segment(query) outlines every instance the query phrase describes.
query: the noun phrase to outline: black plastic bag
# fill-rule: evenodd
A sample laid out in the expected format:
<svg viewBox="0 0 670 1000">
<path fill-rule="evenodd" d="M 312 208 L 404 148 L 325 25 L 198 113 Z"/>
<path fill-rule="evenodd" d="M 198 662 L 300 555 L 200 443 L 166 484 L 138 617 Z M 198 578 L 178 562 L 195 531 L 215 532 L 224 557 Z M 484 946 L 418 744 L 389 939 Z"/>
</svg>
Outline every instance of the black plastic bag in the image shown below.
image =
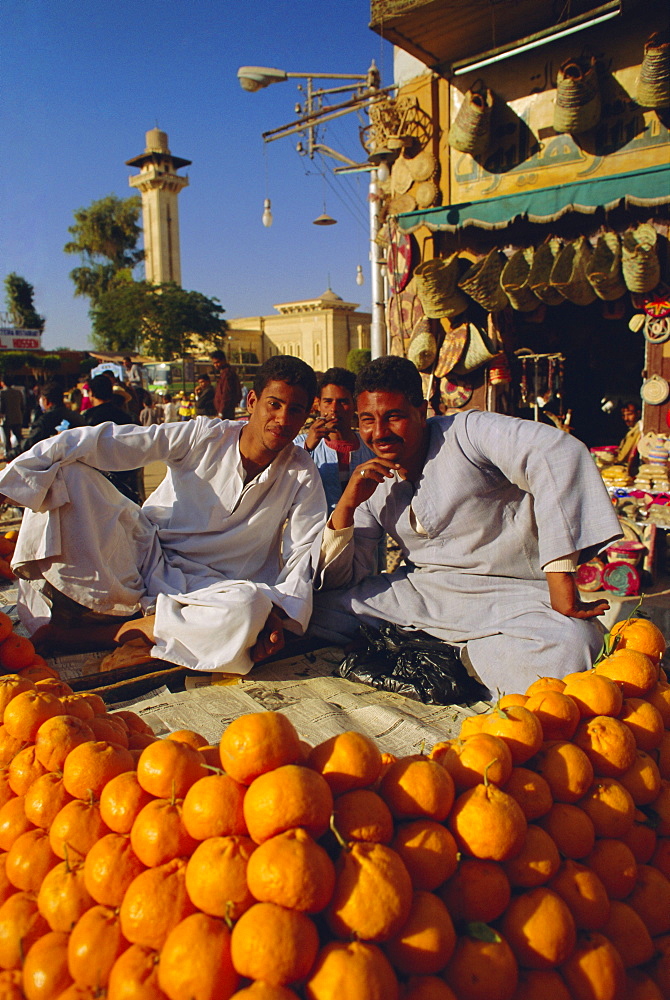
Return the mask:
<svg viewBox="0 0 670 1000">
<path fill-rule="evenodd" d="M 378 631 L 360 623 L 360 630 L 366 646 L 349 653 L 338 667 L 340 676 L 372 685 L 376 688 L 401 694 L 421 701 L 426 704 L 469 704 L 490 698 L 488 690 L 469 675 L 460 658 L 458 649 L 421 631 L 406 631 L 392 623 L 382 622 Z"/>
</svg>

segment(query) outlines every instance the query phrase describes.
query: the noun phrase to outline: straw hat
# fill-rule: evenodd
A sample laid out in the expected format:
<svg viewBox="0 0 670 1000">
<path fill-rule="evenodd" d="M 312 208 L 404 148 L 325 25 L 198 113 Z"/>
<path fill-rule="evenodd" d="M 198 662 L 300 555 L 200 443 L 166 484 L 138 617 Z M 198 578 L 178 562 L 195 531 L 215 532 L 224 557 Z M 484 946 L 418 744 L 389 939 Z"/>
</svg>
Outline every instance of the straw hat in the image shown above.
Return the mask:
<svg viewBox="0 0 670 1000">
<path fill-rule="evenodd" d="M 528 284 L 529 277 L 534 254 L 533 247 L 517 250 L 506 263 L 501 274 L 501 285 L 508 297 L 511 307 L 517 311 L 530 312 L 537 308 L 541 303 Z"/>
<path fill-rule="evenodd" d="M 587 239 L 583 236 L 574 241 L 567 243 L 558 254 L 551 272 L 550 281 L 552 286 L 558 289 L 565 298 L 578 305 L 587 305 L 595 300 L 596 295 L 594 290 L 587 278 L 587 268 L 593 253 L 591 246 Z"/>
<path fill-rule="evenodd" d="M 535 250 L 528 278 L 528 285 L 540 300 L 547 305 L 557 305 L 566 300 L 562 293 L 551 285 L 550 280 L 551 272 L 560 249 L 560 242 L 556 239 L 549 238 L 539 247 Z"/>
<path fill-rule="evenodd" d="M 508 297 L 500 282 L 501 273 L 506 262 L 506 258 L 497 248 L 493 248 L 486 256 L 476 261 L 466 272 L 459 282 L 459 287 L 468 295 L 489 312 L 500 311 L 508 305 Z"/>
<path fill-rule="evenodd" d="M 459 254 L 455 253 L 445 259 L 437 258 L 423 262 L 415 269 L 414 276 L 418 295 L 426 315 L 430 318 L 447 318 L 463 312 L 467 306 L 467 300 L 457 287 L 459 272 Z"/>
<path fill-rule="evenodd" d="M 599 236 L 594 252 L 587 266 L 586 275 L 597 296 L 604 301 L 613 301 L 627 293 L 621 270 L 621 248 L 618 235 L 613 232 L 605 232 Z"/>
<path fill-rule="evenodd" d="M 425 371 L 431 367 L 437 355 L 437 342 L 431 328 L 430 320 L 423 316 L 415 325 L 410 342 L 407 349 L 407 358 L 415 364 L 419 371 Z"/>
<path fill-rule="evenodd" d="M 435 377 L 442 378 L 450 373 L 461 357 L 465 348 L 468 338 L 468 323 L 462 323 L 453 329 L 448 322 L 441 321 L 444 332 L 444 338 L 438 356 L 434 371 Z"/>
</svg>

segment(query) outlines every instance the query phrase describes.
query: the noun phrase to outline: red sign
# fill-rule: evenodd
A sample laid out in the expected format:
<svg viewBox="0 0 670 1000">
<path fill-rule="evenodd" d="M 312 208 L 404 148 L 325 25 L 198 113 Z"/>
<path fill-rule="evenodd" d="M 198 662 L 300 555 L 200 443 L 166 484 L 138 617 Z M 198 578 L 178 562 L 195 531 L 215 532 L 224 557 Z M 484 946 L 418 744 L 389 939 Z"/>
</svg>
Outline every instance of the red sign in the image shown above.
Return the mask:
<svg viewBox="0 0 670 1000">
<path fill-rule="evenodd" d="M 41 348 L 41 331 L 21 328 L 0 326 L 0 350 L 32 350 Z"/>
</svg>

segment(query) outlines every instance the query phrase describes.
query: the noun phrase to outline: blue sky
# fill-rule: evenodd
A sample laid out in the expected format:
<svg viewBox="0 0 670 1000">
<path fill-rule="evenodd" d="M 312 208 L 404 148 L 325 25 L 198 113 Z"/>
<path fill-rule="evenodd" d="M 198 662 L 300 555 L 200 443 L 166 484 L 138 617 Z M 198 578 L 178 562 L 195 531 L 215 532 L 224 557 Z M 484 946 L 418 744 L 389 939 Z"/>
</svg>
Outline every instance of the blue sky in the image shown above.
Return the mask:
<svg viewBox="0 0 670 1000">
<path fill-rule="evenodd" d="M 329 284 L 343 298 L 369 310 L 367 174 L 333 177 L 331 160 L 324 178 L 323 163 L 298 156 L 295 136 L 264 145 L 260 133 L 292 121 L 299 94 L 293 79 L 251 95 L 241 90 L 235 75 L 240 64 L 261 64 L 295 72 L 365 73 L 373 58 L 381 69 L 383 85 L 392 82 L 392 48 L 368 28 L 370 0 L 334 0 L 330 3 L 270 0 L 85 0 L 4 0 L 0 12 L 2 101 L 0 124 L 3 152 L 0 168 L 0 279 L 13 270 L 34 284 L 36 309 L 47 317 L 43 346 L 86 349 L 90 327 L 87 299 L 75 298 L 69 272 L 80 260 L 63 252 L 74 210 L 106 195 L 131 196 L 125 160 L 144 152 L 145 132 L 156 125 L 168 133 L 171 153 L 194 161 L 187 169 L 191 184 L 179 195 L 183 286 L 220 299 L 229 318 L 272 313 L 272 304 L 319 295 Z M 319 139 L 358 162 L 366 158 L 358 137 L 359 118 L 354 112 L 326 127 Z M 275 224 L 268 230 L 260 222 L 264 197 L 271 197 Z M 325 208 L 339 224 L 321 228 L 311 223 Z M 356 265 L 361 263 L 367 278 L 364 286 L 355 285 Z"/>
</svg>

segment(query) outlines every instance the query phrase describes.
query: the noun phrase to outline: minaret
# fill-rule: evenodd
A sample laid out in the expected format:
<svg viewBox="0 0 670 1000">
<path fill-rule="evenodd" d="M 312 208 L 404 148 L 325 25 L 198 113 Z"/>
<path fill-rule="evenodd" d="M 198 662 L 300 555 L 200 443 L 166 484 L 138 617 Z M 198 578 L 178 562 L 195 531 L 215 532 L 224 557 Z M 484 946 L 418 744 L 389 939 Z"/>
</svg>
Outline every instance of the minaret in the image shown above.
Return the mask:
<svg viewBox="0 0 670 1000">
<path fill-rule="evenodd" d="M 146 282 L 157 284 L 169 282 L 181 283 L 178 207 L 177 197 L 181 189 L 189 184 L 188 176 L 177 175 L 177 169 L 190 165 L 192 161 L 172 156 L 168 147 L 168 137 L 166 133 L 156 128 L 146 132 L 146 148 L 143 154 L 126 161 L 126 165 L 139 167 L 140 173 L 129 178 L 129 185 L 141 191 L 144 238 Z"/>
</svg>

